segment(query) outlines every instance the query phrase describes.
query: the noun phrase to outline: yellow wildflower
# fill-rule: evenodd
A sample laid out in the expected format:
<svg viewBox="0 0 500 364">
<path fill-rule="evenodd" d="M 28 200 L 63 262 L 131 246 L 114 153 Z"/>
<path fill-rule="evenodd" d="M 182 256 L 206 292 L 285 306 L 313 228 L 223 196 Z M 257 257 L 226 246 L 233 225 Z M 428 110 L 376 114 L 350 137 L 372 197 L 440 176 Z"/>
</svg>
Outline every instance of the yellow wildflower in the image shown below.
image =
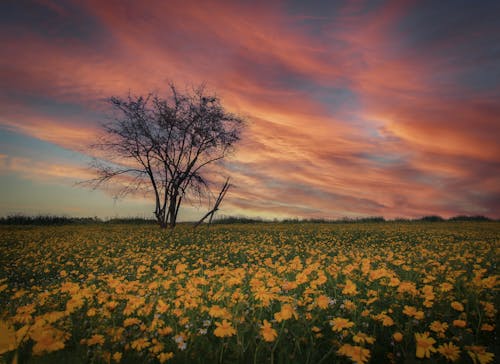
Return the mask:
<svg viewBox="0 0 500 364">
<path fill-rule="evenodd" d="M 157 356 L 157 357 L 161 364 L 165 363 L 168 360 L 172 359 L 174 356 L 175 355 L 171 352 L 167 352 L 169 353 L 162 353 Z"/>
<path fill-rule="evenodd" d="M 287 320 L 293 317 L 298 320 L 298 316 L 296 312 L 293 307 L 289 304 L 282 304 L 280 312 L 274 314 L 274 317 L 278 323 L 284 320 Z"/>
<path fill-rule="evenodd" d="M 421 359 L 425 357 L 430 358 L 431 353 L 436 351 L 436 349 L 432 346 L 437 342 L 431 337 L 429 337 L 429 332 L 424 332 L 426 333 L 415 333 L 416 349 L 416 357 Z"/>
<path fill-rule="evenodd" d="M 222 322 L 222 323 L 217 322 L 214 324 L 218 327 L 214 330 L 214 335 L 218 337 L 228 337 L 232 336 L 236 334 L 236 331 L 232 326 L 231 322 L 228 322 L 225 318 Z"/>
<path fill-rule="evenodd" d="M 462 328 L 466 327 L 466 321 L 462 320 L 454 320 L 453 322 L 453 326 L 457 327 Z"/>
<path fill-rule="evenodd" d="M 157 304 L 156 308 L 159 313 L 164 313 L 168 310 L 169 306 L 161 299 L 159 299 L 157 303 Z"/>
<path fill-rule="evenodd" d="M 439 321 L 433 321 L 429 326 L 431 331 L 438 333 L 443 333 L 447 330 L 448 326 L 448 324 L 447 323 L 443 323 Z"/>
<path fill-rule="evenodd" d="M 113 361 L 118 363 L 120 362 L 122 357 L 122 353 L 118 352 L 115 352 L 112 357 Z"/>
<path fill-rule="evenodd" d="M 461 312 L 464 311 L 464 306 L 462 305 L 463 304 L 457 301 L 455 301 L 451 303 L 451 307 L 457 311 Z"/>
<path fill-rule="evenodd" d="M 231 316 L 229 312 L 224 308 L 223 308 L 218 305 L 215 305 L 211 307 L 208 313 L 211 317 L 218 318 L 224 318 L 229 319 Z"/>
<path fill-rule="evenodd" d="M 0 321 L 0 355 L 13 350 L 16 348 L 16 334 L 12 327 L 7 323 L 3 321 Z"/>
<path fill-rule="evenodd" d="M 394 322 L 392 318 L 386 314 L 381 314 L 376 316 L 378 320 L 380 320 L 381 321 L 383 326 L 385 327 L 389 327 L 394 325 Z"/>
<path fill-rule="evenodd" d="M 367 334 L 360 332 L 357 333 L 357 334 L 353 336 L 353 340 L 355 343 L 362 344 L 366 343 L 368 344 L 372 344 L 375 342 L 375 338 L 372 337 L 367 335 Z"/>
<path fill-rule="evenodd" d="M 170 334 L 174 331 L 173 330 L 170 326 L 166 326 L 166 327 L 158 329 L 157 331 L 160 335 L 165 336 Z"/>
<path fill-rule="evenodd" d="M 270 342 L 274 342 L 278 335 L 275 329 L 273 329 L 271 325 L 267 320 L 263 320 L 263 324 L 260 332 L 265 341 Z"/>
<path fill-rule="evenodd" d="M 354 323 L 348 320 L 348 319 L 337 317 L 339 318 L 334 318 L 334 319 L 330 321 L 330 323 L 332 326 L 332 330 L 335 331 L 339 332 L 343 330 L 354 326 Z"/>
<path fill-rule="evenodd" d="M 494 354 L 492 353 L 486 352 L 486 348 L 483 346 L 467 346 L 464 348 L 468 351 L 467 352 L 472 359 L 474 364 L 487 364 L 492 362 L 494 358 Z"/>
<path fill-rule="evenodd" d="M 320 296 L 316 298 L 316 304 L 319 308 L 324 309 L 328 308 L 330 300 L 326 295 L 320 295 Z"/>
<path fill-rule="evenodd" d="M 63 331 L 55 328 L 47 324 L 46 326 L 44 322 L 40 322 L 31 327 L 30 336 L 36 343 L 33 347 L 33 355 L 40 355 L 46 353 L 63 349 L 65 346 L 64 341 L 71 336 Z"/>
<path fill-rule="evenodd" d="M 354 295 L 358 294 L 356 285 L 351 280 L 347 279 L 346 283 L 342 291 L 342 294 L 349 295 Z"/>
<path fill-rule="evenodd" d="M 349 344 L 345 344 L 341 346 L 337 352 L 339 355 L 348 356 L 354 363 L 358 364 L 362 364 L 367 363 L 370 357 L 370 350 L 364 348 L 360 346 L 354 346 Z"/>
<path fill-rule="evenodd" d="M 489 323 L 485 323 L 481 325 L 481 330 L 484 331 L 492 331 L 496 328 L 495 327 L 494 325 L 487 324 Z"/>
<path fill-rule="evenodd" d="M 175 273 L 177 274 L 181 273 L 185 271 L 187 267 L 187 265 L 183 263 L 178 263 L 175 268 Z"/>
<path fill-rule="evenodd" d="M 420 320 L 423 318 L 424 318 L 424 312 L 422 311 L 417 311 L 417 309 L 415 307 L 411 306 L 406 306 L 405 304 L 404 308 L 403 313 L 408 316 L 410 317 L 414 317 L 415 319 Z"/>
<path fill-rule="evenodd" d="M 442 292 L 447 292 L 453 289 L 453 285 L 447 282 L 445 282 L 440 285 L 440 288 Z"/>
<path fill-rule="evenodd" d="M 442 355 L 448 360 L 453 362 L 459 359 L 460 355 L 460 349 L 451 342 L 440 345 L 437 349 L 437 353 L 438 352 Z"/>
<path fill-rule="evenodd" d="M 128 318 L 124 320 L 123 325 L 124 327 L 128 327 L 133 325 L 137 325 L 141 324 L 141 321 L 137 318 L 133 317 L 135 318 Z"/>
<path fill-rule="evenodd" d="M 99 334 L 94 334 L 93 336 L 85 341 L 88 346 L 99 345 L 103 345 L 105 341 L 105 339 L 103 335 Z"/>
<path fill-rule="evenodd" d="M 400 332 L 396 332 L 393 334 L 393 338 L 395 342 L 401 342 L 403 339 L 403 334 Z"/>
<path fill-rule="evenodd" d="M 131 342 L 131 348 L 137 350 L 135 351 L 140 351 L 145 348 L 149 347 L 152 344 L 145 338 L 140 338 Z"/>
</svg>

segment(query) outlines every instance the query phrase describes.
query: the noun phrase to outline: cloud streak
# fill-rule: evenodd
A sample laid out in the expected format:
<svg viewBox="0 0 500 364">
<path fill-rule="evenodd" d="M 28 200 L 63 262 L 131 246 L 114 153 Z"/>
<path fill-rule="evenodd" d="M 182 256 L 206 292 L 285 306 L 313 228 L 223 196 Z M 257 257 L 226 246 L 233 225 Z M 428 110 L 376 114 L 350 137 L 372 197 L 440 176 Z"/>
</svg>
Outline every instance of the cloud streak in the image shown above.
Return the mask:
<svg viewBox="0 0 500 364">
<path fill-rule="evenodd" d="M 79 151 L 99 134 L 99 124 L 107 111 L 104 99 L 110 96 L 166 89 L 166 79 L 185 85 L 207 82 L 209 87 L 218 92 L 229 109 L 246 116 L 250 122 L 237 152 L 224 166 L 236 185 L 225 202 L 225 212 L 269 216 L 327 217 L 381 215 L 391 217 L 431 215 L 482 214 L 499 218 L 500 182 L 499 111 L 500 87 L 490 79 L 500 75 L 500 52 L 491 44 L 498 44 L 500 29 L 493 15 L 500 10 L 494 2 L 483 2 L 466 12 L 445 1 L 436 6 L 414 1 L 349 1 L 328 5 L 301 5 L 284 2 L 250 4 L 246 2 L 150 1 L 146 3 L 113 1 L 61 2 L 53 0 L 33 3 L 34 14 L 21 16 L 21 9 L 12 5 L 10 20 L 0 27 L 0 37 L 8 50 L 0 61 L 1 104 L 0 123 L 4 128 Z M 39 19 L 38 12 L 51 20 L 50 24 Z"/>
</svg>

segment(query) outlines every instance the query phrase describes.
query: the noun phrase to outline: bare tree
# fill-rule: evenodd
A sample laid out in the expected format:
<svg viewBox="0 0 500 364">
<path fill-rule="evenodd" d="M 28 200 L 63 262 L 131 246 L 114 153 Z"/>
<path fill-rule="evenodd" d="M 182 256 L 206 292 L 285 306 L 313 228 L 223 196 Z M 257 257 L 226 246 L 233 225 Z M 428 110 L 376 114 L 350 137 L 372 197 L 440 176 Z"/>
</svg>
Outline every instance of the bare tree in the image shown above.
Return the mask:
<svg viewBox="0 0 500 364">
<path fill-rule="evenodd" d="M 108 100 L 115 111 L 115 117 L 103 125 L 104 131 L 101 142 L 93 146 L 105 154 L 105 159 L 95 159 L 92 166 L 98 174 L 97 178 L 88 182 L 96 189 L 112 179 L 119 179 L 122 186 L 116 194 L 121 197 L 133 191 L 141 191 L 154 194 L 155 204 L 154 214 L 161 227 L 175 227 L 180 206 L 185 200 L 204 196 L 208 191 L 208 181 L 204 173 L 208 166 L 224 158 L 239 140 L 244 122 L 241 118 L 226 111 L 216 95 L 208 95 L 203 85 L 190 92 L 180 92 L 171 83 L 168 98 L 162 98 L 155 94 L 125 98 L 113 97 Z"/>
</svg>

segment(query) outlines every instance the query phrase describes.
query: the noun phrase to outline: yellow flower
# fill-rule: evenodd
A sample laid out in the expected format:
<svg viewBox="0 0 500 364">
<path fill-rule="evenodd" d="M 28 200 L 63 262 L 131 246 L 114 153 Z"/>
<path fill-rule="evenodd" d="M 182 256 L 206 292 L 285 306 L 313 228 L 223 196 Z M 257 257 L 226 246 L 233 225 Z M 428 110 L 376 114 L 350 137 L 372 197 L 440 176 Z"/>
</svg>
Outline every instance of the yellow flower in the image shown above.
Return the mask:
<svg viewBox="0 0 500 364">
<path fill-rule="evenodd" d="M 175 355 L 171 352 L 167 352 L 169 353 L 162 353 L 157 356 L 161 364 L 165 363 L 168 360 L 172 359 L 174 356 Z"/>
<path fill-rule="evenodd" d="M 217 322 L 214 324 L 218 327 L 214 330 L 214 335 L 218 337 L 228 337 L 232 336 L 236 334 L 236 330 L 233 328 L 231 323 L 224 319 L 221 323 Z"/>
<path fill-rule="evenodd" d="M 293 317 L 297 320 L 298 316 L 296 312 L 290 304 L 283 304 L 281 308 L 280 312 L 274 314 L 274 317 L 278 323 L 284 320 L 287 320 Z"/>
<path fill-rule="evenodd" d="M 16 334 L 12 327 L 7 323 L 3 321 L 0 321 L 0 355 L 13 350 L 16 348 Z"/>
<path fill-rule="evenodd" d="M 462 320 L 454 320 L 453 322 L 453 326 L 457 327 L 462 328 L 466 327 L 466 321 Z"/>
<path fill-rule="evenodd" d="M 459 359 L 460 355 L 460 349 L 451 342 L 448 342 L 450 343 L 440 345 L 437 349 L 437 351 L 447 359 L 453 362 Z"/>
<path fill-rule="evenodd" d="M 393 334 L 393 338 L 395 342 L 401 342 L 403 339 L 403 334 L 400 332 L 396 332 Z"/>
<path fill-rule="evenodd" d="M 383 326 L 385 327 L 389 327 L 395 324 L 392 318 L 391 317 L 384 313 L 379 313 L 381 314 L 375 315 L 373 316 L 375 320 L 381 321 Z"/>
<path fill-rule="evenodd" d="M 366 343 L 368 344 L 372 344 L 375 342 L 375 338 L 372 337 L 365 334 L 366 333 L 358 332 L 357 334 L 353 336 L 353 340 L 355 343 L 362 344 Z"/>
<path fill-rule="evenodd" d="M 33 355 L 40 355 L 46 352 L 47 353 L 63 349 L 65 346 L 64 342 L 67 337 L 69 337 L 69 334 L 66 334 L 62 331 L 49 326 L 44 326 L 36 329 L 32 332 L 30 336 L 36 343 L 33 347 Z"/>
<path fill-rule="evenodd" d="M 494 325 L 490 325 L 490 324 L 485 323 L 481 325 L 481 330 L 484 331 L 492 331 L 496 328 L 495 327 Z"/>
<path fill-rule="evenodd" d="M 297 282 L 293 281 L 287 281 L 282 284 L 282 289 L 285 291 L 289 291 L 297 288 L 298 286 Z"/>
<path fill-rule="evenodd" d="M 403 313 L 408 316 L 413 317 L 418 320 L 422 319 L 424 317 L 424 313 L 421 311 L 417 311 L 415 307 L 411 306 L 406 306 L 405 304 L 404 308 Z"/>
<path fill-rule="evenodd" d="M 342 291 L 342 294 L 349 295 L 354 295 L 358 294 L 356 285 L 351 280 L 347 279 L 346 283 Z"/>
<path fill-rule="evenodd" d="M 480 286 L 484 288 L 491 289 L 495 288 L 496 284 L 497 286 L 497 281 L 498 277 L 496 276 L 491 276 L 481 280 L 481 282 Z"/>
<path fill-rule="evenodd" d="M 335 331 L 339 332 L 343 330 L 354 326 L 354 323 L 348 320 L 349 319 L 342 318 L 338 317 L 340 318 L 334 318 L 334 319 L 330 321 L 330 323 L 332 326 L 332 330 Z"/>
<path fill-rule="evenodd" d="M 112 357 L 113 361 L 118 363 L 119 362 L 120 362 L 122 357 L 122 353 L 118 352 L 115 352 Z"/>
<path fill-rule="evenodd" d="M 474 364 L 487 364 L 492 362 L 494 358 L 494 354 L 492 353 L 486 352 L 486 348 L 483 346 L 466 346 L 465 348 L 468 352 L 469 355 L 472 359 Z"/>
<path fill-rule="evenodd" d="M 457 311 L 461 312 L 464 311 L 464 306 L 462 305 L 463 304 L 457 301 L 455 301 L 451 303 L 451 307 Z"/>
<path fill-rule="evenodd" d="M 123 325 L 124 327 L 128 327 L 133 325 L 137 325 L 141 324 L 141 321 L 139 319 L 135 318 L 128 318 L 124 320 Z"/>
<path fill-rule="evenodd" d="M 183 272 L 187 269 L 187 265 L 183 263 L 178 263 L 175 268 L 175 273 L 178 274 Z"/>
<path fill-rule="evenodd" d="M 445 282 L 440 285 L 440 288 L 442 292 L 447 292 L 453 289 L 453 285 L 447 282 Z"/>
<path fill-rule="evenodd" d="M 443 333 L 447 330 L 448 326 L 448 324 L 447 323 L 443 323 L 439 321 L 433 321 L 430 326 L 429 325 L 431 331 L 438 333 Z"/>
<path fill-rule="evenodd" d="M 431 337 L 429 337 L 429 334 L 430 333 L 426 332 L 421 334 L 419 333 L 415 333 L 416 349 L 416 357 L 421 359 L 425 357 L 430 358 L 431 353 L 436 351 L 436 349 L 432 346 L 437 342 Z"/>
<path fill-rule="evenodd" d="M 345 309 L 351 311 L 356 309 L 356 305 L 351 301 L 350 300 L 346 300 L 345 299 L 344 304 Z"/>
<path fill-rule="evenodd" d="M 330 300 L 326 295 L 320 295 L 320 296 L 316 298 L 316 304 L 319 308 L 324 309 L 328 308 Z"/>
<path fill-rule="evenodd" d="M 86 340 L 86 344 L 89 346 L 98 345 L 103 345 L 105 341 L 105 339 L 103 335 L 99 334 L 94 334 L 92 337 Z"/>
<path fill-rule="evenodd" d="M 160 342 L 155 338 L 153 338 L 152 341 L 153 346 L 149 349 L 150 352 L 156 354 L 157 354 L 163 351 L 164 347 L 164 344 Z"/>
<path fill-rule="evenodd" d="M 486 316 L 491 318 L 495 317 L 496 313 L 496 310 L 493 304 L 490 302 L 481 301 L 482 306 L 483 305 Z"/>
<path fill-rule="evenodd" d="M 270 323 L 266 320 L 264 320 L 260 332 L 265 341 L 270 342 L 274 342 L 278 335 L 275 329 L 273 329 Z"/>
<path fill-rule="evenodd" d="M 257 300 L 261 301 L 264 307 L 268 307 L 269 306 L 271 301 L 275 299 L 276 299 L 276 294 L 273 293 L 269 291 L 264 287 L 260 287 L 254 291 L 254 296 Z"/>
<path fill-rule="evenodd" d="M 435 299 L 435 295 L 433 291 L 433 287 L 429 285 L 427 285 L 422 288 L 423 296 L 424 297 L 426 301 L 431 301 Z"/>
<path fill-rule="evenodd" d="M 170 334 L 174 331 L 173 330 L 170 326 L 166 326 L 166 327 L 158 329 L 157 331 L 160 335 L 165 336 Z"/>
<path fill-rule="evenodd" d="M 118 302 L 114 301 L 109 301 L 111 302 L 107 302 L 106 307 L 108 310 L 113 311 L 116 307 L 118 304 Z"/>
<path fill-rule="evenodd" d="M 224 318 L 229 319 L 231 316 L 229 312 L 224 308 L 221 307 L 217 305 L 215 305 L 210 308 L 209 312 L 208 312 L 211 317 L 218 318 Z"/>
<path fill-rule="evenodd" d="M 140 338 L 131 342 L 131 346 L 133 350 L 134 349 L 138 351 L 140 351 L 145 348 L 149 347 L 151 343 L 145 338 Z"/>
<path fill-rule="evenodd" d="M 363 364 L 365 363 L 369 360 L 370 356 L 370 350 L 364 348 L 360 346 L 354 346 L 349 344 L 345 344 L 341 346 L 337 352 L 340 355 L 346 356 L 350 357 L 353 362 L 357 364 Z"/>
<path fill-rule="evenodd" d="M 72 297 L 66 304 L 66 311 L 67 313 L 71 313 L 80 308 L 84 305 L 84 301 L 83 296 L 79 295 L 81 294 L 77 294 L 73 296 Z"/>
<path fill-rule="evenodd" d="M 164 313 L 168 310 L 169 306 L 162 300 L 160 298 L 157 303 L 157 307 L 156 308 L 159 313 Z"/>
<path fill-rule="evenodd" d="M 90 317 L 92 317 L 96 315 L 96 309 L 94 308 L 90 308 L 87 312 L 87 316 Z"/>
<path fill-rule="evenodd" d="M 404 282 L 401 282 L 397 290 L 398 293 L 408 293 L 414 296 L 418 294 L 418 291 L 414 282 L 406 281 L 402 281 Z"/>
</svg>

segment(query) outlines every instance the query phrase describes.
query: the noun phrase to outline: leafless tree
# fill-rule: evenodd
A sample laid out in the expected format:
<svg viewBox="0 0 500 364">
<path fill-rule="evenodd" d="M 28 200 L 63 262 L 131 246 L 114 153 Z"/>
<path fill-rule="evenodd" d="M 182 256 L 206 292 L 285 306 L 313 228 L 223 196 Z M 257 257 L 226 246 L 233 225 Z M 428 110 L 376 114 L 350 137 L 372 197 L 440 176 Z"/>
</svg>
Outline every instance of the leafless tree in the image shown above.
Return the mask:
<svg viewBox="0 0 500 364">
<path fill-rule="evenodd" d="M 170 84 L 168 96 L 164 99 L 153 93 L 146 96 L 134 97 L 130 95 L 126 98 L 112 97 L 109 101 L 115 112 L 115 116 L 103 125 L 104 131 L 101 141 L 92 147 L 99 149 L 104 157 L 94 159 L 92 166 L 97 173 L 97 177 L 89 182 L 95 189 L 113 179 L 119 179 L 122 186 L 116 194 L 121 197 L 133 191 L 140 191 L 154 195 L 155 203 L 154 215 L 161 227 L 175 227 L 180 206 L 186 200 L 204 196 L 208 191 L 208 180 L 204 173 L 209 165 L 224 158 L 239 140 L 244 123 L 243 119 L 225 110 L 217 96 L 207 94 L 206 89 L 203 85 L 189 92 L 179 92 L 174 84 Z"/>
</svg>

